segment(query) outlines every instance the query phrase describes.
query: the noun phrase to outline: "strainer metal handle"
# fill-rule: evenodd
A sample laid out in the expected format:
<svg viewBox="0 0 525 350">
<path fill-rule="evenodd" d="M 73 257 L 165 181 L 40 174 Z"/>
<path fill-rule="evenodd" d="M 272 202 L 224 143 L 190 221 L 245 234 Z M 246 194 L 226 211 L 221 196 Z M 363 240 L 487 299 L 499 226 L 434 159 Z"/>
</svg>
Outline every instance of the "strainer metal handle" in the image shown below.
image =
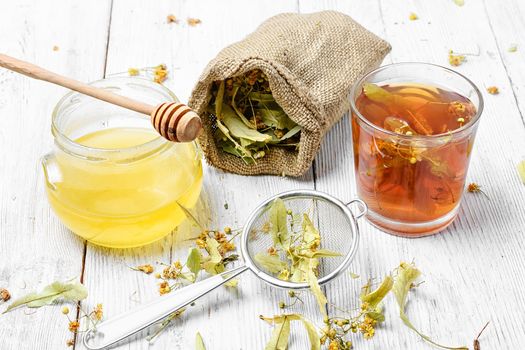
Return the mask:
<svg viewBox="0 0 525 350">
<path fill-rule="evenodd" d="M 357 205 L 359 209 L 359 212 L 355 213 L 352 210 L 352 214 L 353 212 L 355 218 L 358 219 L 367 214 L 368 208 L 365 202 L 360 199 L 356 198 L 345 204 L 345 205 L 349 207 L 354 204 L 358 204 Z"/>
<path fill-rule="evenodd" d="M 86 348 L 92 350 L 99 350 L 110 346 L 141 330 L 162 320 L 174 312 L 188 305 L 197 299 L 232 279 L 247 270 L 248 266 L 241 266 L 172 292 L 164 296 L 131 310 L 116 317 L 100 323 L 97 327 L 86 332 L 83 338 L 83 341 Z"/>
</svg>

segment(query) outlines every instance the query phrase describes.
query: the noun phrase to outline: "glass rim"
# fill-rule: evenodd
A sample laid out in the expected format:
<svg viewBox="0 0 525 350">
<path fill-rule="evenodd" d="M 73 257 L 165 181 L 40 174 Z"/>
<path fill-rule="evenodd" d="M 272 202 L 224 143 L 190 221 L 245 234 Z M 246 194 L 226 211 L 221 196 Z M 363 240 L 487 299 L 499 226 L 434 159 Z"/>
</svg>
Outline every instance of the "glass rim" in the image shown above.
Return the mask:
<svg viewBox="0 0 525 350">
<path fill-rule="evenodd" d="M 60 147 L 68 153 L 79 156 L 83 156 L 90 159 L 106 159 L 116 155 L 124 156 L 128 153 L 132 154 L 137 152 L 137 151 L 150 154 L 164 146 L 172 143 L 158 135 L 151 140 L 134 146 L 111 149 L 92 147 L 81 144 L 64 134 L 58 124 L 58 120 L 61 114 L 61 110 L 70 98 L 76 95 L 84 95 L 75 91 L 69 91 L 56 104 L 52 112 L 52 121 L 51 125 L 52 133 Z M 149 88 L 156 89 L 170 97 L 174 101 L 178 101 L 177 96 L 170 90 L 166 87 L 143 77 L 132 77 L 121 75 L 111 75 L 105 78 L 89 82 L 88 85 L 92 85 L 96 86 L 103 83 L 112 82 L 134 82 L 140 84 Z"/>
<path fill-rule="evenodd" d="M 464 133 L 477 125 L 484 108 L 484 99 L 478 87 L 468 78 L 464 75 L 450 68 L 431 63 L 417 62 L 400 62 L 396 63 L 391 63 L 372 70 L 363 75 L 352 87 L 350 94 L 351 111 L 356 114 L 359 119 L 372 129 L 388 135 L 408 140 L 436 140 L 444 137 L 448 137 Z M 362 85 L 370 76 L 377 73 L 391 68 L 397 66 L 414 66 L 419 65 L 444 70 L 466 81 L 473 89 L 479 100 L 475 116 L 473 118 L 470 122 L 454 130 L 443 133 L 432 135 L 407 135 L 394 132 L 383 128 L 373 123 L 364 116 L 358 109 L 355 103 L 355 98 L 358 94 L 358 87 Z"/>
</svg>

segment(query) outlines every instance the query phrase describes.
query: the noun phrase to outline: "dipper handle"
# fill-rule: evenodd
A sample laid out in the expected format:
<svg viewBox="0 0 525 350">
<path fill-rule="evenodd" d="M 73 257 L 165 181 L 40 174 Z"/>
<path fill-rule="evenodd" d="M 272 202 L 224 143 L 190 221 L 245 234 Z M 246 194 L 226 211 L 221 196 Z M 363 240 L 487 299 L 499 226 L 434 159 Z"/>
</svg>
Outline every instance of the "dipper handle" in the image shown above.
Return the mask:
<svg viewBox="0 0 525 350">
<path fill-rule="evenodd" d="M 112 104 L 144 114 L 150 115 L 155 128 L 162 136 L 171 141 L 176 142 L 186 142 L 193 141 L 198 135 L 202 127 L 201 121 L 197 114 L 184 104 L 164 103 L 156 107 L 151 105 L 122 96 L 103 89 L 92 86 L 47 70 L 41 67 L 35 65 L 0 53 L 0 66 L 38 80 L 46 81 L 78 92 Z M 179 107 L 173 108 L 169 107 L 174 105 Z M 155 124 L 154 119 L 160 122 Z"/>
</svg>

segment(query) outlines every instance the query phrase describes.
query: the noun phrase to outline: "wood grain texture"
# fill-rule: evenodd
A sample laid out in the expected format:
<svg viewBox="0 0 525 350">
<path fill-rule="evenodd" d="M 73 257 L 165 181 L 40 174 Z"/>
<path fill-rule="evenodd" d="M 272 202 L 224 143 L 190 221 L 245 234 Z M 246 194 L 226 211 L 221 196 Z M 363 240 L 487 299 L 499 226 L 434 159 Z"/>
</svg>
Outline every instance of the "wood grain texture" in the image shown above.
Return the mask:
<svg viewBox="0 0 525 350">
<path fill-rule="evenodd" d="M 459 52 L 479 52 L 479 56 L 468 56 L 468 61 L 456 70 L 472 79 L 483 91 L 486 103 L 469 172 L 469 180 L 481 184 L 492 200 L 468 192 L 465 196 L 459 217 L 443 234 L 414 240 L 409 240 L 386 235 L 365 222 L 362 226 L 362 247 L 352 270 L 361 275 L 380 277 L 402 260 L 414 260 L 424 273 L 425 284 L 418 290 L 408 309 L 415 324 L 438 340 L 450 345 L 472 345 L 473 338 L 486 321 L 492 320 L 482 341 L 482 347 L 517 349 L 523 340 L 523 315 L 510 316 L 515 305 L 525 305 L 521 291 L 523 285 L 523 272 L 518 257 L 525 247 L 522 241 L 525 213 L 523 205 L 525 188 L 519 181 L 515 169 L 519 156 L 523 156 L 525 137 L 521 119 L 513 97 L 511 85 L 498 52 L 499 43 L 494 39 L 482 2 L 469 1 L 464 7 L 458 7 L 451 2 L 424 1 L 401 2 L 379 1 L 379 8 L 367 2 L 351 1 L 343 3 L 320 2 L 301 4 L 301 11 L 311 11 L 329 7 L 343 11 L 385 37 L 394 46 L 390 57 L 393 62 L 413 61 L 430 62 L 447 66 L 447 52 L 451 48 Z M 355 193 L 352 165 L 350 124 L 347 120 L 337 125 L 327 138 L 316 163 L 317 188 L 349 198 Z M 391 299 L 387 303 L 387 317 L 389 321 L 372 342 L 357 341 L 356 348 L 382 349 L 388 346 L 394 349 L 418 349 L 427 347 L 417 336 L 404 327 L 398 318 L 395 302 Z M 347 276 L 338 281 L 330 288 L 329 299 L 349 309 L 354 308 L 359 283 Z M 485 88 L 496 84 L 503 91 L 498 97 L 485 93 Z M 509 298 L 510 309 L 501 308 L 500 298 Z M 408 21 L 409 12 L 416 12 L 420 19 L 416 21 Z M 341 155 L 333 156 L 333 149 L 346 149 Z M 490 2 L 495 7 L 506 7 Z"/>
<path fill-rule="evenodd" d="M 525 315 L 520 311 L 525 304 L 525 269 L 521 263 L 525 245 L 522 239 L 525 229 L 525 189 L 514 170 L 518 161 L 525 158 L 525 123 L 524 26 L 525 6 L 518 0 L 502 3 L 494 0 L 468 1 L 460 8 L 451 1 L 270 0 L 217 2 L 212 0 L 155 1 L 125 0 L 82 2 L 25 0 L 14 3 L 4 2 L 0 14 L 0 32 L 4 34 L 0 50 L 86 82 L 129 69 L 166 63 L 171 73 L 165 84 L 185 103 L 204 66 L 225 46 L 242 38 L 269 16 L 282 12 L 309 12 L 332 8 L 348 14 L 394 46 L 385 62 L 418 61 L 447 65 L 447 50 L 472 53 L 465 64 L 455 69 L 472 79 L 483 91 L 486 103 L 469 172 L 469 180 L 479 183 L 491 199 L 475 194 L 465 194 L 459 218 L 443 234 L 412 240 L 387 235 L 362 221 L 360 251 L 350 270 L 364 277 L 382 277 L 402 260 L 414 260 L 424 273 L 425 284 L 417 290 L 407 309 L 417 327 L 449 345 L 469 345 L 486 320 L 492 321 L 481 341 L 482 349 L 519 349 L 525 338 Z M 39 288 L 52 281 L 81 275 L 84 244 L 60 224 L 47 205 L 38 159 L 52 142 L 49 130 L 51 108 L 65 91 L 0 70 L 0 148 L 5 152 L 0 172 L 0 287 L 9 287 L 15 295 Z M 195 332 L 200 331 L 209 350 L 262 349 L 272 331 L 257 315 L 278 313 L 277 302 L 287 299 L 286 291 L 272 289 L 248 273 L 241 277 L 238 290 L 220 288 L 190 308 L 188 312 L 151 345 L 144 340 L 145 332 L 116 348 L 121 349 L 194 349 Z M 246 177 L 230 174 L 205 166 L 204 193 L 196 213 L 213 227 L 241 227 L 251 210 L 269 195 L 294 188 L 316 188 L 348 201 L 355 195 L 350 126 L 346 117 L 327 135 L 313 169 L 302 178 Z M 128 267 L 158 261 L 168 262 L 186 256 L 189 237 L 196 232 L 187 224 L 159 242 L 139 249 L 113 250 L 87 245 L 83 277 L 91 295 L 81 305 L 88 310 L 101 301 L 108 318 L 158 296 L 156 278 L 133 271 Z M 68 335 L 66 322 L 58 307 L 46 307 L 26 316 L 21 309 L 0 318 L 0 349 L 63 349 Z M 431 348 L 400 323 L 393 298 L 386 301 L 387 322 L 371 342 L 354 337 L 355 349 L 422 349 Z M 329 300 L 346 309 L 354 309 L 362 279 L 355 280 L 346 275 L 326 286 Z M 320 325 L 315 301 L 305 293 L 306 304 L 298 309 Z M 305 333 L 297 327 L 290 349 L 309 349 Z M 502 93 L 496 96 L 485 94 L 486 86 L 497 85 Z M 189 17 L 202 19 L 202 24 L 192 27 L 185 22 Z M 166 16 L 174 13 L 180 23 L 167 24 Z M 29 130 L 31 143 L 19 137 L 21 130 Z M 409 12 L 418 13 L 419 21 L 408 21 Z M 519 51 L 510 54 L 506 49 L 516 42 Z"/>
<path fill-rule="evenodd" d="M 50 132 L 51 112 L 59 98 L 66 93 L 65 89 L 39 82 L 0 68 L 0 147 L 3 157 L 0 167 L 0 287 L 6 287 L 11 291 L 13 299 L 42 288 L 53 281 L 77 278 L 81 275 L 83 242 L 65 229 L 49 208 L 45 195 L 45 186 L 39 158 L 51 149 L 52 139 Z M 31 1 L 2 1 L 0 15 L 0 51 L 28 60 L 39 63 L 59 72 L 85 80 L 99 79 L 102 74 L 109 7 L 104 2 L 94 4 L 64 1 L 37 2 Z M 0 317 L 0 346 L 1 350 L 62 349 L 71 335 L 67 329 L 68 319 L 61 314 L 57 306 L 35 310 L 15 310 Z M 55 45 L 59 47 L 58 51 L 52 50 Z"/>
</svg>

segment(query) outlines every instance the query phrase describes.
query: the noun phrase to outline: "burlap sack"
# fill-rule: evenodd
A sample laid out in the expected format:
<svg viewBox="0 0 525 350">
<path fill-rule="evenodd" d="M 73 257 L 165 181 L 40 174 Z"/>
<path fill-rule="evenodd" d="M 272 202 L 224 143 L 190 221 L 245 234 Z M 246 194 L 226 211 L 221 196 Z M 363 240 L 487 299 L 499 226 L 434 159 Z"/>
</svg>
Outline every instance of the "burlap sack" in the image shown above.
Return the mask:
<svg viewBox="0 0 525 350">
<path fill-rule="evenodd" d="M 366 72 L 378 66 L 391 48 L 389 44 L 364 28 L 348 16 L 333 10 L 310 14 L 281 14 L 267 20 L 254 32 L 241 41 L 223 49 L 207 66 L 193 90 L 189 105 L 203 117 L 204 132 L 200 136 L 199 141 L 208 162 L 214 166 L 230 172 L 246 175 L 268 174 L 300 176 L 310 167 L 325 134 L 343 115 L 349 108 L 349 92 L 354 82 Z M 276 101 L 292 120 L 303 127 L 298 150 L 278 147 L 271 147 L 263 158 L 257 160 L 256 164 L 248 165 L 241 159 L 224 152 L 214 143 L 212 122 L 205 111 L 210 100 L 212 83 L 242 74 L 253 69 L 261 69 L 268 78 L 271 90 Z M 333 150 L 345 152 L 349 150 Z"/>
</svg>

